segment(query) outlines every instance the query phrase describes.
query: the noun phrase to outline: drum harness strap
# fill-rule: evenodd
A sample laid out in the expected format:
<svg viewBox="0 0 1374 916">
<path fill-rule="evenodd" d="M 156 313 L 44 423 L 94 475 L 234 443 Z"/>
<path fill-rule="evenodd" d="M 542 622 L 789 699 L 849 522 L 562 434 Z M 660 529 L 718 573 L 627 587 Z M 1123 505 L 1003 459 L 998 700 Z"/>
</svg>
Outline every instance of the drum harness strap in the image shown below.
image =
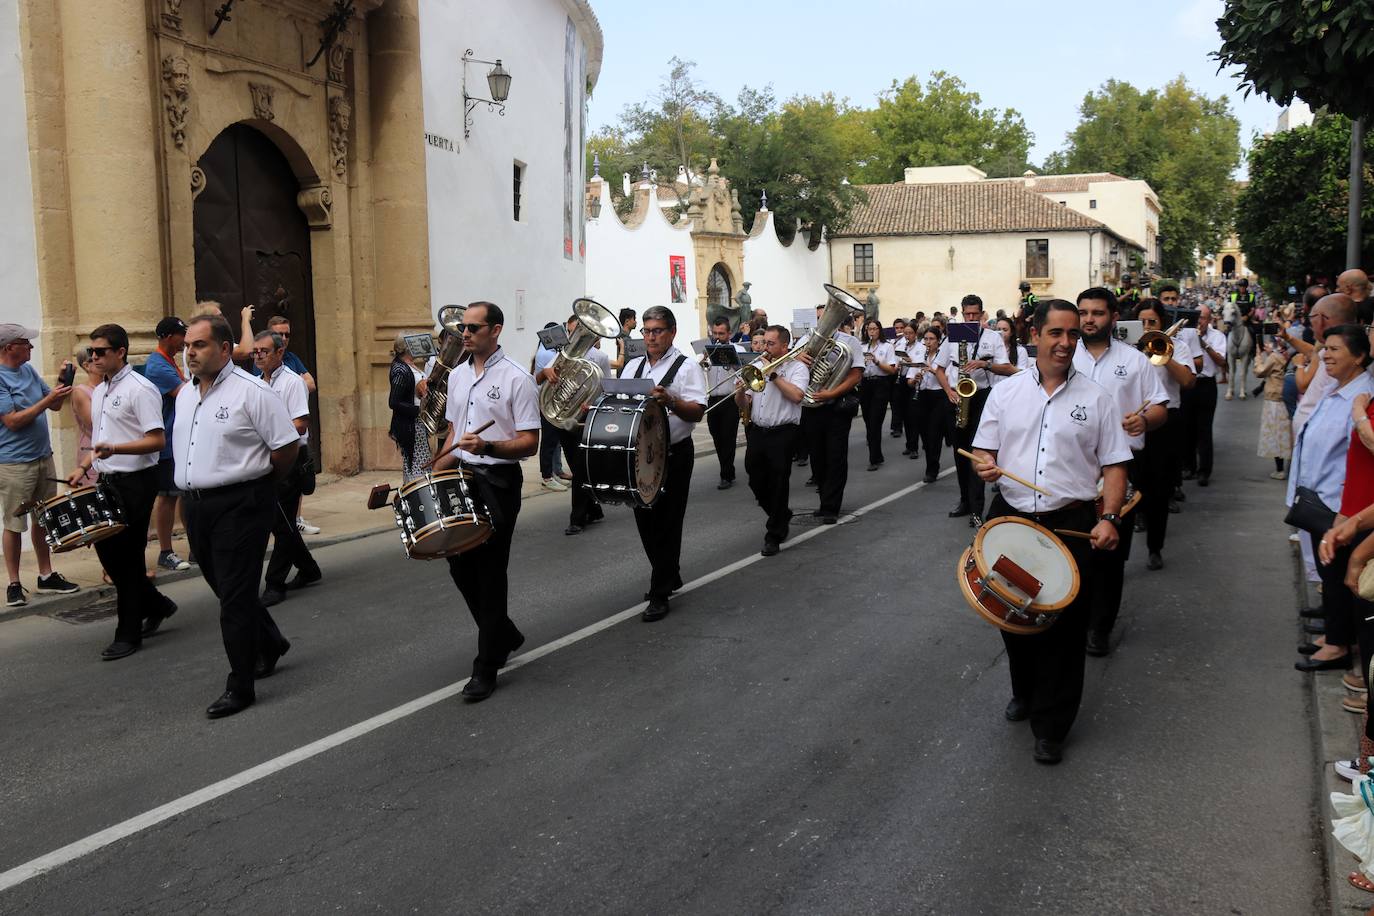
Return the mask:
<svg viewBox="0 0 1374 916">
<path fill-rule="evenodd" d="M 677 359 L 670 368 L 658 384 L 665 389 L 669 388 L 680 368 L 686 360 L 685 355 L 679 354 Z M 641 377 L 645 369 L 648 365 L 648 358 L 646 356 L 641 359 L 640 365 L 637 369 L 633 377 L 637 379 Z"/>
</svg>

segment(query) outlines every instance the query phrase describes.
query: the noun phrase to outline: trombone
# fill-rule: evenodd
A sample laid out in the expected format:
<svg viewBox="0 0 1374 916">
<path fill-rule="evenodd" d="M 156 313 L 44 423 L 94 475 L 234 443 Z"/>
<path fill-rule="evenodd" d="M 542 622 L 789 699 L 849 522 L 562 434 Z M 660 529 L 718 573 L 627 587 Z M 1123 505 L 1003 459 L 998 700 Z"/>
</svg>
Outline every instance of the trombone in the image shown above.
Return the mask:
<svg viewBox="0 0 1374 916">
<path fill-rule="evenodd" d="M 1152 330 L 1143 334 L 1137 342 L 1137 348 L 1146 355 L 1152 365 L 1161 366 L 1165 365 L 1172 360 L 1174 349 L 1174 338 L 1178 332 L 1186 323 L 1186 319 L 1181 319 L 1165 331 Z"/>
<path fill-rule="evenodd" d="M 792 349 L 777 359 L 762 366 L 754 362 L 747 364 L 711 389 L 713 391 L 731 379 L 737 379 L 736 388 L 747 387 L 754 393 L 761 393 L 765 388 L 769 377 L 779 366 L 801 354 L 805 349 L 804 345 Z M 727 401 L 723 400 L 708 407 L 703 416 Z"/>
</svg>

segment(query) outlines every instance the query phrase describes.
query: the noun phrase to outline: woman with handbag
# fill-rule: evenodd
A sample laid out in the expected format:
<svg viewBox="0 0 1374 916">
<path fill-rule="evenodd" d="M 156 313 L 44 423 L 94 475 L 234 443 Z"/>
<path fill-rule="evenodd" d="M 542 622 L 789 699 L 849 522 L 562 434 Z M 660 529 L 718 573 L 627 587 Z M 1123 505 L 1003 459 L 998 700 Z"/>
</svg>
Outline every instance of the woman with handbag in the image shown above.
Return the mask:
<svg viewBox="0 0 1374 916">
<path fill-rule="evenodd" d="M 1374 394 L 1374 380 L 1364 371 L 1370 360 L 1370 342 L 1364 327 L 1343 325 L 1326 330 L 1321 358 L 1334 386 L 1319 402 L 1301 432 L 1293 450 L 1293 461 L 1288 483 L 1289 523 L 1306 530 L 1314 551 L 1320 557 L 1323 543 L 1335 541 L 1331 529 L 1338 522 L 1337 510 L 1341 507 L 1351 435 L 1355 425 L 1353 415 L 1357 396 Z M 1338 670 L 1351 667 L 1350 648 L 1357 640 L 1353 593 L 1344 582 L 1349 553 L 1345 547 L 1331 554 L 1332 562 L 1319 564 L 1322 586 L 1322 608 L 1325 619 L 1325 639 L 1322 645 L 1300 649 L 1310 656 L 1294 664 L 1298 671 Z"/>
</svg>

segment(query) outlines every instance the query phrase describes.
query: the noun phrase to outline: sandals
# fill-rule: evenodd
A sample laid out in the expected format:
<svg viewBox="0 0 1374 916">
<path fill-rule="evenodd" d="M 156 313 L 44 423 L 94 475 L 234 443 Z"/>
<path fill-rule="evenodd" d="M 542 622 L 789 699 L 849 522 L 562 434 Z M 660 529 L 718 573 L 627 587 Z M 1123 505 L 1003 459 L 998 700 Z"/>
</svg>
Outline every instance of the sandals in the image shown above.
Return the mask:
<svg viewBox="0 0 1374 916">
<path fill-rule="evenodd" d="M 1367 892 L 1374 893 L 1374 883 L 1360 871 L 1355 871 L 1348 874 L 1347 878 L 1350 884 L 1356 888 Z"/>
</svg>

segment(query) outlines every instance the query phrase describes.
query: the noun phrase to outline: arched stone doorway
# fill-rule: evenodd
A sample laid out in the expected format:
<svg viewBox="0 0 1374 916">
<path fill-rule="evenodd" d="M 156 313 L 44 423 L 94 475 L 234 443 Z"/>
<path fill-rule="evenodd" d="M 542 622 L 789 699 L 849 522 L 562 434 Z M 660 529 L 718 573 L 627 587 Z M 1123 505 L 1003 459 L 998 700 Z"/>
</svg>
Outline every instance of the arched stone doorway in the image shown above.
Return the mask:
<svg viewBox="0 0 1374 916">
<path fill-rule="evenodd" d="M 1235 256 L 1227 255 L 1222 258 L 1221 268 L 1223 276 L 1230 278 L 1236 273 L 1236 261 Z"/>
<path fill-rule="evenodd" d="M 709 272 L 706 286 L 707 298 L 707 318 L 708 322 L 717 315 L 723 314 L 729 315 L 734 307 L 732 301 L 732 286 L 728 269 L 722 263 L 716 263 Z"/>
<path fill-rule="evenodd" d="M 233 124 L 220 133 L 197 162 L 204 175 L 204 189 L 195 200 L 193 213 L 196 298 L 219 301 L 236 334 L 240 328 L 241 312 L 246 305 L 254 306 L 253 328 L 262 331 L 273 314 L 291 319 L 290 348 L 318 381 L 309 225 L 296 200 L 301 186 L 286 156 L 262 133 L 244 124 Z M 317 397 L 311 396 L 310 444 L 318 466 L 321 440 Z"/>
</svg>

